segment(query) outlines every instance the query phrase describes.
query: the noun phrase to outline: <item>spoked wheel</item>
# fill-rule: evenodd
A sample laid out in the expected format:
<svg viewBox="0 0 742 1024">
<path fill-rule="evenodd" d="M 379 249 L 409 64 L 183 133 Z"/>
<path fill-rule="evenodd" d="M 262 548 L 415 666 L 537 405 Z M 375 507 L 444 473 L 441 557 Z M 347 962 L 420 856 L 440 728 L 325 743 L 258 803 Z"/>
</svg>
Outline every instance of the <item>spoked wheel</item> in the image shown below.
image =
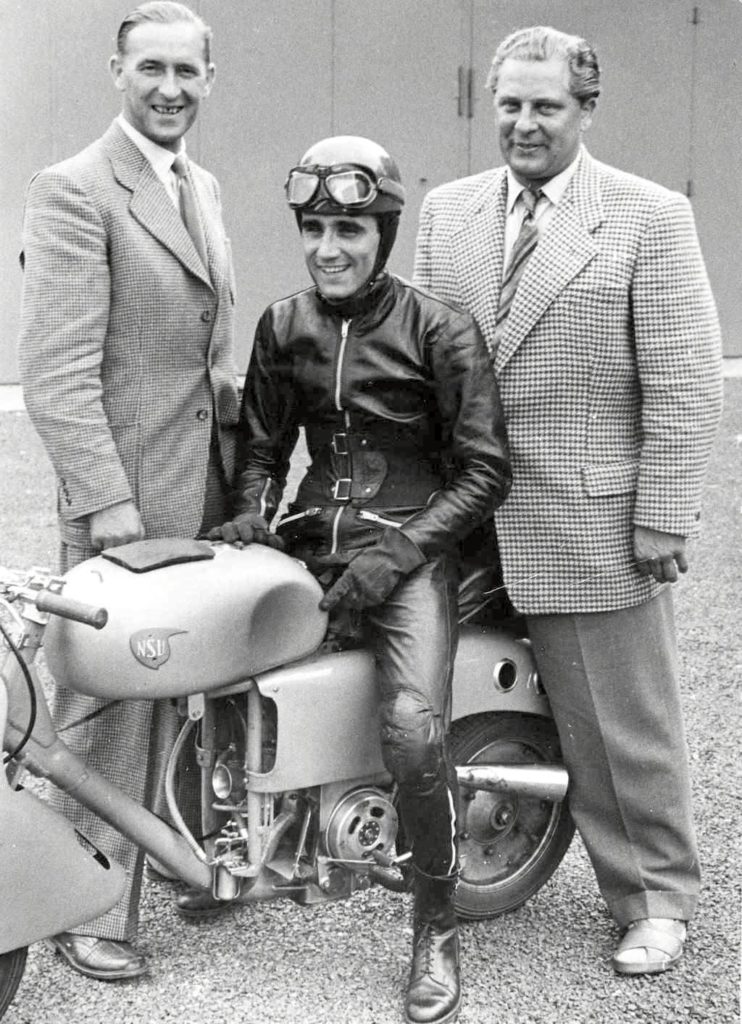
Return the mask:
<svg viewBox="0 0 742 1024">
<path fill-rule="evenodd" d="M 459 834 L 460 850 L 460 877 L 456 898 L 456 910 L 462 918 L 483 919 L 516 909 L 547 882 L 566 853 L 574 833 L 574 825 L 567 804 L 527 798 L 514 794 L 462 789 L 460 796 Z M 451 752 L 455 765 L 483 762 L 519 764 L 562 761 L 556 727 L 551 719 L 509 712 L 476 716 L 453 723 L 451 731 Z"/>
<path fill-rule="evenodd" d="M 15 995 L 24 973 L 27 953 L 27 947 L 22 947 L 0 955 L 0 1018 L 2 1018 Z"/>
</svg>

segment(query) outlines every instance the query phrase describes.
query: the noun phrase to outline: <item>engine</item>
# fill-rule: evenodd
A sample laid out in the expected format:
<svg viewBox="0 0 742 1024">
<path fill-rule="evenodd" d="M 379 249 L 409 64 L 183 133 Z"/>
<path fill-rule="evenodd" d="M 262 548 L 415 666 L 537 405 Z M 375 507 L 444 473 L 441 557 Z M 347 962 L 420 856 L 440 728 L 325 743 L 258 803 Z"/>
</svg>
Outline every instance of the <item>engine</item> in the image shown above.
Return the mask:
<svg viewBox="0 0 742 1024">
<path fill-rule="evenodd" d="M 329 857 L 340 862 L 347 861 L 352 862 L 357 866 L 364 861 L 371 865 L 388 863 L 392 860 L 398 828 L 398 816 L 394 805 L 383 791 L 374 787 L 362 786 L 345 794 L 334 806 L 324 833 L 324 844 Z"/>
</svg>

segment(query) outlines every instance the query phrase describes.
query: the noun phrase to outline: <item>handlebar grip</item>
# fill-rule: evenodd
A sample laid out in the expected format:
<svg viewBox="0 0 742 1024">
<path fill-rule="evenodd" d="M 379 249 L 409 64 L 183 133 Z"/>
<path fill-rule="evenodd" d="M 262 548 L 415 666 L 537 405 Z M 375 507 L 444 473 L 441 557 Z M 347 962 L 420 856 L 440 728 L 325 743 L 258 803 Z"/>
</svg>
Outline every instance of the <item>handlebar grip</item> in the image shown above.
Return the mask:
<svg viewBox="0 0 742 1024">
<path fill-rule="evenodd" d="M 36 598 L 36 607 L 41 611 L 47 612 L 89 625 L 99 630 L 106 625 L 108 618 L 108 613 L 105 608 L 92 606 L 83 602 L 48 591 L 41 591 Z"/>
</svg>

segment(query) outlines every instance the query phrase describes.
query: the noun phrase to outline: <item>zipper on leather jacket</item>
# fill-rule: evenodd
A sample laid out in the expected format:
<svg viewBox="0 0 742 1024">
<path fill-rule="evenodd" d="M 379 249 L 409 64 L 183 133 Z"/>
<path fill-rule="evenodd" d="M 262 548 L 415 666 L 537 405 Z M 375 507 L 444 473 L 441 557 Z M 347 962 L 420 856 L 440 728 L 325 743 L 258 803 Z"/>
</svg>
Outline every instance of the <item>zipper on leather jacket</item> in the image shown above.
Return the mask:
<svg viewBox="0 0 742 1024">
<path fill-rule="evenodd" d="M 385 517 L 371 511 L 362 509 L 357 512 L 358 518 L 385 526 L 400 528 L 402 524 L 390 518 Z"/>
<path fill-rule="evenodd" d="M 278 529 L 292 522 L 308 517 L 312 517 L 320 514 L 322 511 L 322 507 L 311 507 L 302 511 L 287 516 L 281 519 L 276 528 Z"/>
<path fill-rule="evenodd" d="M 343 411 L 343 407 L 341 401 L 341 382 L 342 370 L 349 331 L 351 320 L 345 318 L 341 323 L 341 334 L 340 345 L 336 367 L 335 394 L 335 403 L 336 407 L 339 411 Z"/>
<path fill-rule="evenodd" d="M 265 479 L 258 496 L 258 514 L 265 518 L 267 514 L 268 506 L 268 499 L 273 481 L 271 477 Z"/>
<path fill-rule="evenodd" d="M 344 511 L 345 511 L 346 506 L 340 506 L 334 515 L 332 527 L 332 540 L 330 554 L 336 554 L 339 546 L 339 532 L 340 520 Z"/>
<path fill-rule="evenodd" d="M 337 410 L 343 413 L 343 419 L 346 432 L 350 427 L 350 418 L 348 410 L 343 408 L 341 397 L 341 382 L 343 365 L 351 321 L 350 319 L 342 319 L 341 326 L 340 344 L 336 366 L 335 389 L 334 399 Z M 333 517 L 332 532 L 331 554 L 336 554 L 339 546 L 339 537 L 340 521 L 346 506 L 340 506 Z"/>
</svg>

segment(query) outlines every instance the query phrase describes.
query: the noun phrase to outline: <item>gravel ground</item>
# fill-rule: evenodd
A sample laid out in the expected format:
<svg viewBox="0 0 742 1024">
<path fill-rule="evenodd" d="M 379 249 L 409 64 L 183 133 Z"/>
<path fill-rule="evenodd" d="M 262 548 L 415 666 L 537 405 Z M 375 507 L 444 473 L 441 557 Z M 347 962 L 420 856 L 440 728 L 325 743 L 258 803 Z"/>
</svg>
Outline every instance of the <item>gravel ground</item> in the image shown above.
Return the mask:
<svg viewBox="0 0 742 1024">
<path fill-rule="evenodd" d="M 737 700 L 735 690 L 741 667 L 739 579 L 742 569 L 739 523 L 742 506 L 742 380 L 727 380 L 725 419 L 711 465 L 702 537 L 695 543 L 691 571 L 676 591 L 686 717 L 705 887 L 681 966 L 665 975 L 635 979 L 615 977 L 607 963 L 618 934 L 601 901 L 583 846 L 577 839 L 551 881 L 524 908 L 496 920 L 462 925 L 464 1001 L 459 1024 L 675 1024 L 704 1021 L 727 1024 L 738 1021 L 740 818 Z M 193 926 L 180 921 L 170 906 L 173 887 L 146 884 L 139 944 L 151 961 L 151 974 L 139 982 L 105 984 L 87 980 L 70 970 L 42 943 L 31 947 L 25 978 L 3 1024 L 166 1024 L 395 1024 L 402 1019 L 401 1002 L 411 940 L 409 898 L 374 889 L 338 904 L 307 910 L 288 902 L 265 903 L 228 912 L 220 921 Z M 0 494 L 0 565 L 48 561 L 55 547 L 50 479 L 39 484 L 39 447 L 24 413 L 0 415 L 2 451 L 23 450 L 19 487 L 32 497 L 42 485 L 49 504 L 22 515 Z"/>
</svg>

